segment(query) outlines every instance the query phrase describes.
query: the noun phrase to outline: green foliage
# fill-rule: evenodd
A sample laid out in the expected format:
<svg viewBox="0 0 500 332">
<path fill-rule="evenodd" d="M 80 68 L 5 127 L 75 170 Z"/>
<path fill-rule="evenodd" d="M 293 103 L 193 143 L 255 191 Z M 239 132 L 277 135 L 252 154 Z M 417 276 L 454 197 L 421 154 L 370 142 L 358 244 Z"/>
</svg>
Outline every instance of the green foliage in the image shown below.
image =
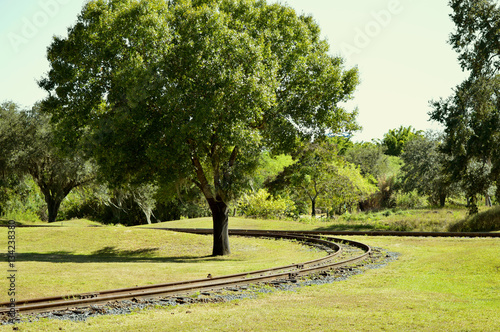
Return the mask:
<svg viewBox="0 0 500 332">
<path fill-rule="evenodd" d="M 393 175 L 388 177 L 384 176 L 378 179 L 377 184 L 378 190 L 376 193 L 369 197 L 367 201 L 363 202 L 362 206 L 362 210 L 370 210 L 374 209 L 376 210 L 381 209 L 392 208 L 396 206 L 395 194 L 396 190 L 397 177 Z"/>
<path fill-rule="evenodd" d="M 61 206 L 61 220 L 65 219 L 80 218 L 88 218 L 102 222 L 104 224 L 121 224 L 131 226 L 146 223 L 146 217 L 141 211 L 139 207 L 134 201 L 131 192 L 124 189 L 110 189 L 106 186 L 101 184 L 94 184 L 78 188 L 68 195 L 63 202 Z"/>
<path fill-rule="evenodd" d="M 449 226 L 448 230 L 452 232 L 485 232 L 500 231 L 500 207 L 496 207 L 487 210 L 478 214 L 471 216 L 463 220 Z"/>
<path fill-rule="evenodd" d="M 388 156 L 384 155 L 384 148 L 380 145 L 368 142 L 364 142 L 362 143 L 356 143 L 346 151 L 345 158 L 347 161 L 356 165 L 360 168 L 361 174 L 365 176 L 372 175 L 375 179 L 387 173 L 389 167 L 388 162 L 389 164 Z"/>
<path fill-rule="evenodd" d="M 268 182 L 267 186 L 274 192 L 289 191 L 297 202 L 306 200 L 310 202 L 311 215 L 315 217 L 317 204 L 327 210 L 335 210 L 342 213 L 359 201 L 365 199 L 371 194 L 375 192 L 376 188 L 370 180 L 362 176 L 358 168 L 354 165 L 345 161 L 337 152 L 337 145 L 331 140 L 305 144 L 297 153 L 295 157 L 297 161 L 283 170 L 274 180 Z"/>
<path fill-rule="evenodd" d="M 47 220 L 47 207 L 42 194 L 36 183 L 34 181 L 30 176 L 23 176 L 16 184 L 9 188 L 4 188 L 5 199 L 2 205 L 2 211 L 0 216 L 18 221 L 28 221 L 35 222 Z"/>
<path fill-rule="evenodd" d="M 446 169 L 455 181 L 461 181 L 469 201 L 469 210 L 471 214 L 477 213 L 477 196 L 486 193 L 492 185 L 500 183 L 500 137 L 498 133 L 500 129 L 500 77 L 498 73 L 500 57 L 500 50 L 498 42 L 498 27 L 500 23 L 500 6 L 494 1 L 490 0 L 478 1 L 469 0 L 463 1 L 453 0 L 449 2 L 453 10 L 451 16 L 456 26 L 456 30 L 451 36 L 449 42 L 459 54 L 458 58 L 463 69 L 469 71 L 469 78 L 457 87 L 451 97 L 432 102 L 433 110 L 430 114 L 431 119 L 438 121 L 446 127 L 445 131 L 446 135 L 443 151 L 451 157 Z"/>
<path fill-rule="evenodd" d="M 431 114 L 432 119 L 442 122 L 446 127 L 446 135 L 442 150 L 450 156 L 445 168 L 455 182 L 461 182 L 465 192 L 471 203 L 471 213 L 477 212 L 476 196 L 484 194 L 500 179 L 500 160 L 499 153 L 500 137 L 498 133 L 500 129 L 500 76 L 493 79 L 480 78 L 474 81 L 466 81 L 457 88 L 456 95 L 444 100 L 433 103 L 434 110 Z"/>
<path fill-rule="evenodd" d="M 426 198 L 415 191 L 410 191 L 412 192 L 400 193 L 396 193 L 395 198 L 395 204 L 398 208 L 407 209 L 411 209 L 422 208 L 426 206 Z"/>
<path fill-rule="evenodd" d="M 445 167 L 450 158 L 440 150 L 441 140 L 430 133 L 428 135 L 415 137 L 407 143 L 405 151 L 402 155 L 402 159 L 404 163 L 402 170 L 402 185 L 403 189 L 406 193 L 410 193 L 416 190 L 419 194 L 428 196 L 431 204 L 436 205 L 444 206 L 447 197 L 457 194 L 458 186 L 452 181 L 446 171 Z"/>
<path fill-rule="evenodd" d="M 370 179 L 362 176 L 358 168 L 352 164 L 342 161 L 336 164 L 336 173 L 329 185 L 330 186 L 328 194 L 324 199 L 327 201 L 334 211 L 341 214 L 352 209 L 358 202 L 365 200 L 372 195 L 377 192 L 377 187 Z"/>
<path fill-rule="evenodd" d="M 402 127 L 395 129 L 389 130 L 389 132 L 385 134 L 383 139 L 382 144 L 386 150 L 385 151 L 386 154 L 392 156 L 400 156 L 404 151 L 406 143 L 416 136 L 421 136 L 423 131 L 413 129 L 411 126 L 407 127 L 400 126 Z"/>
<path fill-rule="evenodd" d="M 498 42 L 498 30 L 500 19 L 500 7 L 497 1 L 493 0 L 452 0 L 448 3 L 453 10 L 451 17 L 457 29 L 451 34 L 449 42 L 455 51 L 459 54 L 458 58 L 463 69 L 470 71 L 471 77 L 479 77 L 490 76 L 492 73 L 497 72 L 500 65 L 500 46 Z"/>
<path fill-rule="evenodd" d="M 19 106 L 12 102 L 3 102 L 0 106 L 0 173 L 3 179 L 6 177 L 8 173 L 13 171 L 12 159 L 13 155 L 19 148 L 19 135 L 22 131 L 24 129 L 21 121 L 21 110 Z"/>
<path fill-rule="evenodd" d="M 157 206 L 155 196 L 155 188 L 151 185 L 136 187 L 110 188 L 102 184 L 92 184 L 86 186 L 80 187 L 75 190 L 66 197 L 61 206 L 61 213 L 60 220 L 75 218 L 88 218 L 99 221 L 105 224 L 121 224 L 129 226 L 137 225 L 151 222 L 153 211 Z"/>
<path fill-rule="evenodd" d="M 50 71 L 39 83 L 51 96 L 44 101 L 44 108 L 52 114 L 62 141 L 77 146 L 81 144 L 94 157 L 109 182 L 116 183 L 170 182 L 181 178 L 194 181 L 205 197 L 212 211 L 217 232 L 227 230 L 227 207 L 232 198 L 248 187 L 248 178 L 257 165 L 257 158 L 264 147 L 278 153 L 293 151 L 298 141 L 332 132 L 356 129 L 355 112 L 349 113 L 339 105 L 351 98 L 358 81 L 357 69 L 343 70 L 342 59 L 330 55 L 328 43 L 320 38 L 320 29 L 311 17 L 298 15 L 288 6 L 257 1 L 215 0 L 172 1 L 94 0 L 85 5 L 74 26 L 68 28 L 68 37 L 56 37 L 48 49 Z M 215 239 L 228 239 L 216 234 Z"/>
<path fill-rule="evenodd" d="M 177 220 L 182 217 L 195 218 L 210 215 L 206 202 L 200 197 L 200 193 L 194 188 L 179 185 L 177 189 L 173 186 L 163 186 L 143 185 L 138 187 L 129 185 L 111 189 L 108 184 L 96 183 L 91 183 L 74 189 L 64 200 L 58 216 L 58 220 L 77 218 L 87 218 L 98 221 L 104 224 L 120 224 L 131 226 L 154 222 Z M 149 204 L 149 210 L 144 210 L 148 208 L 144 203 Z"/>
<path fill-rule="evenodd" d="M 342 72 L 340 59 L 329 56 L 327 44 L 319 39 L 319 30 L 310 17 L 297 17 L 292 9 L 281 5 L 268 5 L 263 2 L 242 2 L 230 1 L 200 2 L 182 1 L 166 6 L 163 1 L 93 1 L 86 5 L 75 26 L 71 28 L 67 38 L 57 38 L 49 49 L 48 57 L 53 65 L 49 75 L 40 84 L 49 91 L 62 87 L 44 104 L 54 106 L 49 111 L 54 114 L 62 133 L 68 140 L 87 133 L 99 163 L 109 175 L 131 174 L 137 176 L 141 169 L 149 174 L 152 166 L 166 176 L 192 175 L 192 155 L 199 161 L 207 178 L 217 179 L 230 170 L 221 169 L 237 150 L 238 168 L 244 167 L 245 155 L 255 155 L 255 148 L 266 141 L 267 145 L 284 148 L 286 144 L 293 145 L 297 135 L 311 136 L 331 127 L 351 126 L 352 116 L 334 104 L 349 98 L 357 82 L 356 70 Z M 294 127 L 287 117 L 303 128 L 315 129 L 306 134 Z M 212 194 L 224 189 L 221 183 L 215 183 Z M 86 91 L 91 98 L 85 98 L 79 87 Z M 127 152 L 120 150 L 120 146 L 126 146 Z M 123 172 L 116 172 L 117 167 L 123 168 Z"/>
<path fill-rule="evenodd" d="M 37 104 L 29 111 L 19 109 L 16 105 L 7 103 L 1 106 L 0 127 L 0 144 L 4 150 L 3 155 L 0 159 L 0 165 L 3 169 L 4 174 L 9 173 L 16 176 L 30 175 L 38 186 L 45 199 L 47 209 L 48 221 L 53 223 L 56 219 L 60 204 L 66 195 L 74 188 L 92 179 L 90 163 L 85 163 L 83 159 L 76 153 L 65 155 L 55 147 L 53 128 L 49 122 L 51 117 L 41 113 Z"/>
<path fill-rule="evenodd" d="M 295 203 L 290 199 L 278 197 L 274 199 L 265 189 L 261 189 L 255 193 L 245 194 L 238 200 L 238 207 L 245 216 L 249 217 L 267 219 L 276 218 L 280 219 L 284 217 L 293 217 L 295 210 Z"/>
<path fill-rule="evenodd" d="M 347 152 L 355 146 L 357 146 L 350 139 L 349 137 L 338 136 L 334 136 L 332 137 L 328 137 L 328 142 L 333 145 L 336 146 L 337 154 L 341 156 L 345 156 Z"/>
<path fill-rule="evenodd" d="M 276 156 L 271 156 L 268 151 L 263 151 L 260 156 L 258 166 L 256 170 L 251 179 L 252 183 L 252 190 L 256 191 L 263 188 L 266 181 L 272 179 L 285 169 L 284 168 L 289 166 L 295 162 L 290 155 L 281 154 Z"/>
<path fill-rule="evenodd" d="M 388 155 L 384 153 L 385 149 L 382 145 L 370 142 L 364 142 L 356 144 L 346 152 L 345 156 L 346 160 L 358 166 L 362 175 L 379 188 L 371 196 L 366 198 L 359 205 L 362 210 L 375 210 L 392 207 L 396 205 L 394 194 L 396 192 L 403 163 L 401 157 Z"/>
</svg>

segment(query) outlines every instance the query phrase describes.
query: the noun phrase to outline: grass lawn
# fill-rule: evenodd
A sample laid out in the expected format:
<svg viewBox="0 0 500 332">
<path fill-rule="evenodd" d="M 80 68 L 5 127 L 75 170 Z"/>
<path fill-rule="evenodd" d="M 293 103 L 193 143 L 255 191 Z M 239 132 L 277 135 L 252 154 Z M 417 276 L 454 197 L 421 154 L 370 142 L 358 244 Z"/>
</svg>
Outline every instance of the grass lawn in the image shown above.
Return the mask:
<svg viewBox="0 0 500 332">
<path fill-rule="evenodd" d="M 257 299 L 218 304 L 196 305 L 146 310 L 123 316 L 106 316 L 93 318 L 81 323 L 51 320 L 18 324 L 19 331 L 269 331 L 500 331 L 500 239 L 376 237 L 352 237 L 357 240 L 401 254 L 399 259 L 380 269 L 369 270 L 348 280 L 328 285 L 305 287 L 293 292 L 278 292 L 262 295 Z M 196 246 L 210 245 L 210 238 L 193 235 L 154 231 L 114 227 L 94 228 L 75 228 L 83 240 L 90 233 L 95 240 L 84 242 L 92 248 L 80 247 L 62 256 L 93 256 L 90 262 L 68 262 L 76 265 L 93 264 L 107 265 L 120 264 L 123 257 L 144 262 L 127 262 L 127 264 L 140 263 L 155 271 L 159 265 L 165 264 L 164 272 L 181 263 L 177 261 L 156 262 L 157 257 L 195 256 L 195 264 L 204 274 L 206 265 L 233 264 L 248 267 L 253 253 L 256 257 L 269 255 L 267 249 L 257 247 L 261 240 L 233 238 L 232 243 L 233 255 L 240 255 L 239 251 L 247 252 L 248 257 L 232 258 L 223 262 L 213 262 L 202 253 L 191 253 L 189 249 L 165 245 L 171 242 L 170 236 L 189 236 L 188 242 L 207 241 Z M 233 228 L 255 228 L 298 229 L 318 229 L 316 224 L 262 221 L 233 218 L 229 221 Z M 51 238 L 22 232 L 30 230 L 19 229 L 19 241 L 28 238 L 35 240 L 26 250 L 33 253 L 40 251 L 39 245 L 48 253 L 59 250 L 63 243 L 55 243 L 62 234 L 53 234 Z M 163 223 L 167 227 L 209 227 L 210 218 L 197 220 Z M 96 253 L 107 246 L 112 233 L 106 233 L 106 239 L 95 230 L 109 229 L 120 234 L 120 241 L 112 245 L 115 249 Z M 133 242 L 140 235 L 142 231 L 147 244 L 134 247 Z M 141 280 L 152 280 L 156 272 L 144 271 Z M 48 263 L 33 258 L 18 263 Z M 146 248 L 145 252 L 130 252 L 131 248 Z M 13 326 L 2 326 L 0 331 L 11 331 Z M 73 278 L 75 284 L 85 278 Z M 154 251 L 146 251 L 150 248 L 162 248 Z M 289 243 L 296 251 L 298 245 Z M 268 241 L 272 245 L 282 241 Z M 238 244 L 242 239 L 250 242 Z M 66 263 L 49 263 L 53 266 Z M 89 279 L 89 284 L 99 283 Z"/>
<path fill-rule="evenodd" d="M 16 280 L 17 300 L 21 299 L 95 291 L 191 279 L 205 278 L 209 273 L 215 276 L 251 271 L 310 260 L 325 256 L 324 252 L 289 241 L 268 240 L 237 237 L 231 239 L 231 243 L 233 254 L 222 257 L 210 257 L 213 237 L 146 229 L 117 227 L 68 227 L 16 228 L 16 267 L 18 271 Z M 7 293 L 9 280 L 3 277 L 0 281 L 0 301 L 6 301 L 10 298 Z M 1 228 L 0 233 L 0 248 L 7 248 L 7 228 Z"/>
</svg>

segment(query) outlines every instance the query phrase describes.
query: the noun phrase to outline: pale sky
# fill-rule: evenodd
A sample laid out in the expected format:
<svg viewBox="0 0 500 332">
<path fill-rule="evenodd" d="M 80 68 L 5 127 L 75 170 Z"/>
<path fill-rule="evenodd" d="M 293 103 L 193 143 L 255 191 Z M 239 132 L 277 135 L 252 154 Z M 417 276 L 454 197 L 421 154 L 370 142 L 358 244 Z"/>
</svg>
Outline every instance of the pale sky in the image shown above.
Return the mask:
<svg viewBox="0 0 500 332">
<path fill-rule="evenodd" d="M 388 130 L 404 126 L 411 126 L 419 130 L 438 129 L 437 124 L 428 121 L 429 100 L 449 96 L 455 86 L 465 79 L 466 74 L 462 72 L 457 60 L 457 55 L 447 42 L 449 34 L 455 29 L 448 15 L 452 12 L 447 5 L 448 0 L 281 0 L 276 2 L 287 3 L 298 12 L 312 15 L 320 27 L 323 35 L 329 42 L 332 54 L 343 56 L 347 68 L 355 66 L 359 68 L 361 83 L 347 109 L 358 107 L 359 111 L 358 121 L 364 129 L 353 136 L 355 141 L 368 141 L 382 137 Z M 46 48 L 51 42 L 53 35 L 65 36 L 68 27 L 74 24 L 85 0 L 0 0 L 0 102 L 11 100 L 25 107 L 29 107 L 47 95 L 36 83 L 47 71 Z"/>
</svg>

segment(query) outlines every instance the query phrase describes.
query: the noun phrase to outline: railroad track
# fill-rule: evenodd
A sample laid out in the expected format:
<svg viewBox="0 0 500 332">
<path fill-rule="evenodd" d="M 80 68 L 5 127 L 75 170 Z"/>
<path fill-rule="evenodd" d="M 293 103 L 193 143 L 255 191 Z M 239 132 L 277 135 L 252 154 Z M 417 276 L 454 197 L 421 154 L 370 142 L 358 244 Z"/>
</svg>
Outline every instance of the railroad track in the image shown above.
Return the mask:
<svg viewBox="0 0 500 332">
<path fill-rule="evenodd" d="M 294 280 L 301 277 L 348 266 L 366 259 L 372 254 L 372 249 L 368 245 L 355 241 L 343 239 L 327 238 L 322 237 L 318 234 L 306 234 L 298 232 L 287 233 L 283 232 L 240 230 L 229 230 L 230 235 L 287 239 L 295 240 L 324 249 L 328 253 L 325 257 L 305 262 L 256 271 L 222 276 L 207 276 L 207 278 L 194 280 L 118 289 L 78 294 L 74 294 L 17 301 L 15 307 L 16 313 L 28 314 L 87 307 L 93 305 L 102 305 L 117 301 L 147 299 L 171 296 L 178 296 L 192 294 L 196 292 L 207 292 L 254 284 L 268 283 L 287 280 Z M 186 232 L 200 234 L 211 234 L 212 230 L 188 229 L 172 229 L 171 231 Z M 11 310 L 9 302 L 0 303 L 0 315 L 9 315 Z M 350 250 L 343 250 L 347 245 Z"/>
<path fill-rule="evenodd" d="M 352 231 L 345 232 L 325 231 L 285 231 L 229 230 L 230 235 L 288 239 L 295 240 L 324 249 L 328 253 L 325 257 L 305 262 L 256 271 L 223 276 L 207 276 L 207 278 L 201 279 L 111 290 L 32 299 L 16 302 L 15 309 L 17 313 L 28 314 L 87 307 L 94 305 L 101 305 L 117 301 L 146 299 L 187 295 L 199 292 L 208 292 L 254 284 L 270 283 L 278 281 L 294 280 L 300 277 L 337 269 L 360 262 L 366 259 L 372 254 L 372 250 L 368 245 L 352 240 L 332 238 L 339 235 L 354 236 L 366 235 L 373 236 L 455 237 L 500 237 L 500 233 L 453 233 L 431 232 L 404 232 L 370 231 L 366 232 Z M 180 229 L 158 228 L 145 228 L 147 229 L 182 232 L 207 235 L 213 232 L 209 229 Z M 0 316 L 8 315 L 10 311 L 10 302 L 0 303 Z M 344 250 L 347 246 L 350 250 Z"/>
</svg>

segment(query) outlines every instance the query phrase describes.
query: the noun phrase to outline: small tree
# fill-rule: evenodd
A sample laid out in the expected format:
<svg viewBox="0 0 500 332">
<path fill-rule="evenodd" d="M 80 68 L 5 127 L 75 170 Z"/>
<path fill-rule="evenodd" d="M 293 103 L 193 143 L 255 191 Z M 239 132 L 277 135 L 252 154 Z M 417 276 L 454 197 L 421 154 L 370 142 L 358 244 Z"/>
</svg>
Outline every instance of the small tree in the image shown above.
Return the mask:
<svg viewBox="0 0 500 332">
<path fill-rule="evenodd" d="M 16 172 L 31 175 L 43 194 L 47 205 L 48 215 L 48 221 L 52 222 L 56 221 L 59 208 L 63 200 L 73 188 L 77 187 L 92 180 L 93 176 L 90 164 L 77 154 L 66 156 L 54 146 L 54 135 L 52 127 L 49 122 L 50 117 L 39 112 L 39 106 L 35 105 L 30 112 L 21 112 L 19 120 L 22 127 L 12 134 L 17 138 L 18 145 L 12 153 L 11 158 L 11 163 Z"/>
<path fill-rule="evenodd" d="M 438 204 L 443 208 L 445 204 L 446 198 L 456 192 L 458 187 L 451 179 L 444 169 L 449 157 L 440 151 L 441 140 L 430 132 L 424 137 L 420 136 L 416 136 L 406 144 L 405 151 L 401 156 L 404 162 L 402 169 L 403 174 L 402 179 L 403 189 L 408 193 L 415 190 L 422 195 L 428 195 L 429 199 L 432 204 Z"/>
<path fill-rule="evenodd" d="M 156 201 L 155 196 L 157 192 L 158 187 L 153 184 L 144 184 L 131 189 L 133 199 L 143 212 L 145 214 L 147 223 L 151 225 L 151 216 L 153 215 L 153 211 L 156 205 Z"/>
<path fill-rule="evenodd" d="M 316 207 L 319 200 L 325 201 L 328 205 L 338 207 L 344 205 L 349 207 L 359 200 L 366 198 L 366 196 L 376 191 L 375 187 L 369 184 L 367 180 L 361 174 L 358 168 L 351 164 L 345 161 L 342 157 L 337 155 L 337 146 L 328 141 L 310 143 L 303 146 L 296 158 L 297 162 L 285 168 L 274 180 L 267 183 L 267 186 L 274 191 L 282 190 L 287 187 L 293 188 L 296 194 L 302 199 L 308 199 L 310 202 L 312 218 L 316 215 Z"/>
<path fill-rule="evenodd" d="M 400 156 L 404 151 L 406 143 L 410 141 L 413 137 L 422 135 L 422 131 L 413 129 L 412 126 L 406 127 L 401 126 L 400 128 L 396 129 L 389 130 L 384 136 L 382 143 L 386 150 L 385 154 L 392 156 Z"/>
</svg>

